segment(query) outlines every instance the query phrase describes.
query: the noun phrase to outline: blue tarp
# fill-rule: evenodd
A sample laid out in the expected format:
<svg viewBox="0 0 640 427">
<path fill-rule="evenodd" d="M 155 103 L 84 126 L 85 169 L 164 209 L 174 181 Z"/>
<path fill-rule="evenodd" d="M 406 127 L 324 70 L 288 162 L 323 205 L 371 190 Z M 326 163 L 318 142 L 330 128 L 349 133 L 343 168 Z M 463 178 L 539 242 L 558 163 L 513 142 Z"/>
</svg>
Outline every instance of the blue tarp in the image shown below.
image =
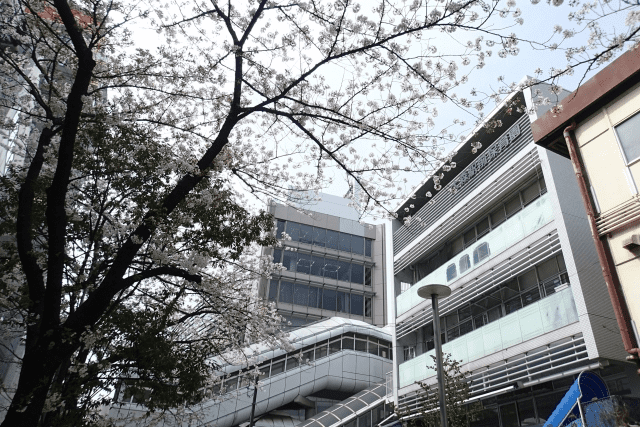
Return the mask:
<svg viewBox="0 0 640 427">
<path fill-rule="evenodd" d="M 544 427 L 565 427 L 570 425 L 580 419 L 581 421 L 580 410 L 577 403 L 579 399 L 582 404 L 608 397 L 609 393 L 605 383 L 597 374 L 590 372 L 582 372 L 575 381 L 544 425 Z M 583 425 L 580 421 L 579 425 Z"/>
</svg>

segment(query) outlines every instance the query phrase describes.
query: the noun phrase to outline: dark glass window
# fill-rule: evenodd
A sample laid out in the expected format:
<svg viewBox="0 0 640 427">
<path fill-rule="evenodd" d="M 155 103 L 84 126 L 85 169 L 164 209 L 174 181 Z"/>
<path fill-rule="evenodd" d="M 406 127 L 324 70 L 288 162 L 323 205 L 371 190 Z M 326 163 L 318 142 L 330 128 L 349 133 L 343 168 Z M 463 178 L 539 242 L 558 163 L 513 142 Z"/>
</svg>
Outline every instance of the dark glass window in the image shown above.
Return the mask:
<svg viewBox="0 0 640 427">
<path fill-rule="evenodd" d="M 532 303 L 537 301 L 541 298 L 539 289 L 536 285 L 536 287 L 534 287 L 529 290 L 522 293 L 522 300 L 523 306 L 526 306 Z"/>
<path fill-rule="evenodd" d="M 364 266 L 359 264 L 351 264 L 351 282 L 359 284 L 363 284 L 364 282 Z"/>
<path fill-rule="evenodd" d="M 273 262 L 276 263 L 280 263 L 282 260 L 282 250 L 280 249 L 274 249 L 273 256 Z"/>
<path fill-rule="evenodd" d="M 522 191 L 522 195 L 523 201 L 525 206 L 529 204 L 532 201 L 539 197 L 540 193 L 539 186 L 538 182 L 536 181 Z"/>
<path fill-rule="evenodd" d="M 336 231 L 328 230 L 326 232 L 326 247 L 329 248 L 334 249 L 338 249 L 340 237 L 340 233 Z"/>
<path fill-rule="evenodd" d="M 352 235 L 351 236 L 351 251 L 356 254 L 363 255 L 364 255 L 364 238 L 360 236 Z"/>
<path fill-rule="evenodd" d="M 492 228 L 494 228 L 501 223 L 505 221 L 506 218 L 504 206 L 501 205 L 495 210 L 490 214 L 491 224 Z"/>
<path fill-rule="evenodd" d="M 365 267 L 365 280 L 364 282 L 365 286 L 372 286 L 372 269 L 369 267 Z"/>
<path fill-rule="evenodd" d="M 619 125 L 615 127 L 616 132 L 626 160 L 629 163 L 639 158 L 640 158 L 640 114 L 636 114 Z"/>
<path fill-rule="evenodd" d="M 471 229 L 465 232 L 464 235 L 464 241 L 465 247 L 469 247 L 468 246 L 476 241 L 476 235 L 475 228 L 471 228 Z"/>
<path fill-rule="evenodd" d="M 379 347 L 377 343 L 374 343 L 370 341 L 368 344 L 368 353 L 375 355 L 378 355 Z"/>
<path fill-rule="evenodd" d="M 535 270 L 531 270 L 519 276 L 518 275 L 518 280 L 520 288 L 520 291 L 525 291 L 537 286 L 537 279 Z"/>
<path fill-rule="evenodd" d="M 547 190 L 545 180 L 543 176 L 540 176 L 539 180 L 540 190 L 541 194 L 545 194 Z"/>
<path fill-rule="evenodd" d="M 451 281 L 452 280 L 457 276 L 455 264 L 451 264 L 447 267 L 446 272 L 447 281 Z"/>
<path fill-rule="evenodd" d="M 277 375 L 278 374 L 284 372 L 285 363 L 284 359 L 276 362 L 272 363 L 271 372 L 271 376 Z"/>
<path fill-rule="evenodd" d="M 238 378 L 237 376 L 233 376 L 225 381 L 224 385 L 227 392 L 232 391 L 237 389 L 238 383 Z"/>
<path fill-rule="evenodd" d="M 310 274 L 310 270 L 312 261 L 312 257 L 311 255 L 299 253 L 298 256 L 297 267 L 296 271 L 299 273 L 308 274 Z"/>
<path fill-rule="evenodd" d="M 356 351 L 365 352 L 367 351 L 367 342 L 366 340 L 356 339 L 355 342 L 355 349 Z"/>
<path fill-rule="evenodd" d="M 509 403 L 511 404 L 504 405 L 500 407 L 500 411 L 502 422 L 502 427 L 519 427 L 519 425 L 515 403 Z"/>
<path fill-rule="evenodd" d="M 310 259 L 312 259 L 312 263 L 310 269 L 310 274 L 313 275 L 319 276 L 323 276 L 324 262 L 324 258 L 320 256 L 315 256 L 315 255 Z"/>
<path fill-rule="evenodd" d="M 535 268 L 537 268 L 538 276 L 541 281 L 548 279 L 548 278 L 556 275 L 559 273 L 556 258 L 554 257 L 540 264 Z"/>
<path fill-rule="evenodd" d="M 299 241 L 300 237 L 300 228 L 301 224 L 289 221 L 287 223 L 287 233 L 291 238 L 292 241 Z"/>
<path fill-rule="evenodd" d="M 299 241 L 303 243 L 312 244 L 313 242 L 313 227 L 309 225 L 305 225 L 301 224 L 300 227 L 300 236 Z"/>
<path fill-rule="evenodd" d="M 517 194 L 512 198 L 506 202 L 505 206 L 506 214 L 507 217 L 510 217 L 520 210 L 522 208 L 521 203 L 520 196 L 521 195 Z"/>
<path fill-rule="evenodd" d="M 460 335 L 463 335 L 472 331 L 473 329 L 473 327 L 472 320 L 470 319 L 466 321 L 461 323 L 460 326 Z"/>
<path fill-rule="evenodd" d="M 342 292 L 338 291 L 337 294 L 337 311 L 339 312 L 343 312 L 348 313 L 349 311 L 349 293 Z"/>
<path fill-rule="evenodd" d="M 459 236 L 459 237 L 453 240 L 451 244 L 451 252 L 452 256 L 454 256 L 464 250 L 464 238 L 463 236 Z"/>
<path fill-rule="evenodd" d="M 368 297 L 365 297 L 365 317 L 372 317 L 372 298 Z"/>
<path fill-rule="evenodd" d="M 338 280 L 346 281 L 350 281 L 351 264 L 349 262 L 343 261 L 338 261 Z"/>
<path fill-rule="evenodd" d="M 282 239 L 283 238 L 283 234 L 282 234 L 285 230 L 285 226 L 286 222 L 283 220 L 278 219 L 277 222 L 276 238 L 278 239 Z"/>
<path fill-rule="evenodd" d="M 505 303 L 505 309 L 507 314 L 509 314 L 518 310 L 522 307 L 522 303 L 520 299 L 520 295 L 510 300 Z"/>
<path fill-rule="evenodd" d="M 283 303 L 293 303 L 293 283 L 283 281 L 280 285 L 279 301 Z"/>
<path fill-rule="evenodd" d="M 310 287 L 309 290 L 309 299 L 308 306 L 311 307 L 316 308 L 320 308 L 321 306 L 320 301 L 321 303 L 321 289 L 316 287 Z"/>
<path fill-rule="evenodd" d="M 268 299 L 272 301 L 276 301 L 277 300 L 278 282 L 277 280 L 271 280 L 270 283 Z"/>
<path fill-rule="evenodd" d="M 294 304 L 307 306 L 309 301 L 309 286 L 301 284 L 295 284 L 294 289 Z"/>
<path fill-rule="evenodd" d="M 338 261 L 327 258 L 325 260 L 324 273 L 324 277 L 335 279 L 339 278 L 338 277 L 338 267 L 339 269 Z"/>
<path fill-rule="evenodd" d="M 460 258 L 459 262 L 459 266 L 460 272 L 461 274 L 468 270 L 471 267 L 469 255 L 464 255 Z"/>
<path fill-rule="evenodd" d="M 489 245 L 486 241 L 477 246 L 473 251 L 474 265 L 486 259 L 490 256 L 490 252 Z"/>
<path fill-rule="evenodd" d="M 326 230 L 322 228 L 314 227 L 313 244 L 320 247 L 325 247 L 326 243 Z"/>
<path fill-rule="evenodd" d="M 355 294 L 351 294 L 351 309 L 350 313 L 354 315 L 362 316 L 363 314 L 363 295 Z"/>
<path fill-rule="evenodd" d="M 520 401 L 517 403 L 518 411 L 519 418 L 522 425 L 530 424 L 529 425 L 533 424 L 537 422 L 536 420 L 533 401 L 530 399 L 524 401 Z"/>
<path fill-rule="evenodd" d="M 476 224 L 476 229 L 477 235 L 478 237 L 482 236 L 490 231 L 489 222 L 489 221 L 488 217 L 485 217 L 485 218 Z"/>
<path fill-rule="evenodd" d="M 302 358 L 302 363 L 306 363 L 314 361 L 314 350 L 313 346 L 310 346 L 310 347 L 303 349 Z"/>
<path fill-rule="evenodd" d="M 332 341 L 329 344 L 329 354 L 333 354 L 339 352 L 341 349 L 341 340 L 339 339 Z"/>
<path fill-rule="evenodd" d="M 366 411 L 364 414 L 358 417 L 358 427 L 371 427 L 371 415 L 370 411 Z"/>
<path fill-rule="evenodd" d="M 316 346 L 315 357 L 316 360 L 326 356 L 328 351 L 327 347 L 327 343 L 325 340 L 323 343 L 319 344 Z"/>
<path fill-rule="evenodd" d="M 298 355 L 294 355 L 287 358 L 286 366 L 286 370 L 288 371 L 292 369 L 297 368 L 299 365 L 299 361 L 298 357 L 295 357 Z"/>
<path fill-rule="evenodd" d="M 342 348 L 346 350 L 353 350 L 354 348 L 354 338 L 352 337 L 347 336 L 342 338 Z"/>
<path fill-rule="evenodd" d="M 286 250 L 284 252 L 283 260 L 282 264 L 287 270 L 291 272 L 295 272 L 296 271 L 297 263 L 297 254 L 298 253 Z"/>
<path fill-rule="evenodd" d="M 373 256 L 371 255 L 372 247 L 372 240 L 370 239 L 365 239 L 365 256 L 369 257 Z"/>
<path fill-rule="evenodd" d="M 323 304 L 322 303 L 322 308 L 327 310 L 336 311 L 336 290 L 324 289 L 323 292 L 322 300 Z"/>
<path fill-rule="evenodd" d="M 340 233 L 339 244 L 338 250 L 350 252 L 351 248 L 351 235 L 346 233 Z"/>
</svg>

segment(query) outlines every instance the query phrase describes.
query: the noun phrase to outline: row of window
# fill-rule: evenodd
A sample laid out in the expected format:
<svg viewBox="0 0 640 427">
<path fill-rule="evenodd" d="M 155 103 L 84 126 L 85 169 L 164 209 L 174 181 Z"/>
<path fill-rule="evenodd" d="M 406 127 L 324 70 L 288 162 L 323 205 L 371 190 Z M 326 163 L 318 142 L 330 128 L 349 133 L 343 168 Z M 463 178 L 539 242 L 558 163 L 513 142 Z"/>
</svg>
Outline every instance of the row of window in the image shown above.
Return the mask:
<svg viewBox="0 0 640 427">
<path fill-rule="evenodd" d="M 486 259 L 490 256 L 490 248 L 488 242 L 484 242 L 477 246 L 473 251 L 473 258 L 474 266 Z M 458 263 L 460 274 L 462 274 L 471 268 L 471 264 L 469 255 L 465 254 L 459 259 Z M 454 263 L 447 266 L 446 273 L 447 281 L 453 280 L 457 277 L 457 273 L 456 264 Z"/>
<path fill-rule="evenodd" d="M 391 405 L 383 403 L 375 407 L 371 410 L 367 411 L 355 418 L 348 422 L 344 424 L 344 427 L 376 427 L 380 422 L 384 420 L 392 414 L 393 414 L 393 409 Z"/>
<path fill-rule="evenodd" d="M 419 275 L 418 280 L 434 271 L 461 252 L 472 245 L 479 239 L 491 231 L 545 193 L 547 191 L 544 179 L 541 175 L 532 182 L 528 183 L 525 187 L 509 197 L 504 203 L 500 203 L 493 211 L 476 222 L 462 233 L 446 243 L 443 248 L 426 257 L 416 265 Z M 466 263 L 460 266 L 461 273 L 465 270 L 461 267 L 469 265 L 468 261 L 459 260 Z"/>
<path fill-rule="evenodd" d="M 288 250 L 274 249 L 274 254 L 273 263 L 281 263 L 289 271 L 340 280 L 353 283 L 362 284 L 368 286 L 372 285 L 372 268 L 357 263 L 339 260 L 308 254 L 300 253 Z"/>
<path fill-rule="evenodd" d="M 392 347 L 389 341 L 355 333 L 347 333 L 322 341 L 260 364 L 258 368 L 260 372 L 259 381 L 296 368 L 305 363 L 309 363 L 343 350 L 352 350 L 367 353 L 392 360 Z M 248 374 L 248 370 L 242 370 L 231 374 L 221 385 L 217 385 L 212 389 L 212 393 L 228 392 L 247 386 L 252 382 L 252 376 Z"/>
<path fill-rule="evenodd" d="M 337 290 L 284 281 L 280 281 L 273 279 L 270 283 L 269 294 L 268 296 L 269 300 L 293 304 L 339 312 L 368 317 L 372 317 L 372 298 L 360 294 Z"/>
<path fill-rule="evenodd" d="M 359 236 L 298 223 L 291 221 L 286 221 L 277 219 L 277 238 L 282 238 L 284 231 L 290 237 L 292 241 L 305 243 L 328 248 L 357 254 L 371 257 L 372 240 Z"/>
<path fill-rule="evenodd" d="M 569 284 L 566 268 L 562 255 L 557 255 L 543 262 L 492 290 L 490 294 L 486 294 L 441 317 L 442 342 L 448 342 L 529 305 L 556 292 L 558 288 L 565 284 Z M 431 322 L 425 326 L 425 342 L 427 351 L 434 348 L 433 326 Z M 405 347 L 405 361 L 416 356 L 413 346 Z"/>
</svg>

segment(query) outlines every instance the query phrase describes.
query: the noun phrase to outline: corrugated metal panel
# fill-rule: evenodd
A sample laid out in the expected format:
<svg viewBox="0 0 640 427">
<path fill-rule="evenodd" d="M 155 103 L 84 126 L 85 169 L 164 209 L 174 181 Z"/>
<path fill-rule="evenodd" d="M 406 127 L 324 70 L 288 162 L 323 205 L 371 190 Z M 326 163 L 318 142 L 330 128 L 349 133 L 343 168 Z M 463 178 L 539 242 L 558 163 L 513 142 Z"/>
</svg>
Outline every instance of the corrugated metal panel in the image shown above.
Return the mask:
<svg viewBox="0 0 640 427">
<path fill-rule="evenodd" d="M 427 204 L 412 217 L 421 219 L 422 223 L 415 221 L 408 227 L 404 226 L 396 231 L 393 238 L 394 256 L 414 241 L 424 230 L 449 212 L 453 207 L 485 181 L 533 140 L 528 115 L 523 115 L 514 125 L 501 135 L 509 134 L 516 127 L 520 129 L 520 134 L 510 143 L 502 148 L 500 154 L 487 162 L 488 158 L 493 156 L 486 152 L 463 170 L 458 176 L 462 176 L 465 172 L 474 171 L 474 176 L 471 181 L 462 186 L 454 193 L 449 191 L 449 187 L 453 188 L 458 180 L 450 184 L 433 197 L 433 205 Z M 497 136 L 496 141 L 502 139 Z"/>
</svg>

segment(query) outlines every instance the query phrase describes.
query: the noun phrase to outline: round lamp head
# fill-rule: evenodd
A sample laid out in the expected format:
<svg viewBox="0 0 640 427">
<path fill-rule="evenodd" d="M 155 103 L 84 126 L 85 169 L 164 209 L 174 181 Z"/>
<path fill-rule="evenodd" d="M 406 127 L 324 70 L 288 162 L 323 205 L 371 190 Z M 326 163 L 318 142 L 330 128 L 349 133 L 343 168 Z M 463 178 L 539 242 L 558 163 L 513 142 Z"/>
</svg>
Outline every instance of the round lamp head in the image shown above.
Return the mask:
<svg viewBox="0 0 640 427">
<path fill-rule="evenodd" d="M 438 299 L 444 298 L 450 296 L 452 290 L 448 286 L 439 284 L 428 284 L 420 287 L 417 292 L 420 297 L 427 299 L 431 299 L 432 295 L 436 295 Z"/>
</svg>

